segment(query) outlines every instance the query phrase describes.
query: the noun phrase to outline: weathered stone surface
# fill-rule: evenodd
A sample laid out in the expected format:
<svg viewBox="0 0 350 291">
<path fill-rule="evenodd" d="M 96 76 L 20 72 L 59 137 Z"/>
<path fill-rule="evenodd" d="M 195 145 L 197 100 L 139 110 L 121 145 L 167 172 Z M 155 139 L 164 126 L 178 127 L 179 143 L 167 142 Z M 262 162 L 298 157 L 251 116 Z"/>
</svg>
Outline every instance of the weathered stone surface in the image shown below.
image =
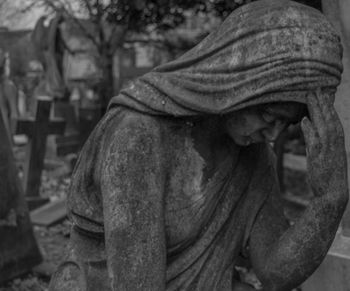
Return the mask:
<svg viewBox="0 0 350 291">
<path fill-rule="evenodd" d="M 350 22 L 349 18 L 350 12 L 350 2 L 346 0 L 338 0 L 334 1 L 330 0 L 323 0 L 322 3 L 324 12 L 336 28 L 341 38 L 343 46 L 343 60 L 344 70 L 341 83 L 337 91 L 337 96 L 335 104 L 338 113 L 344 126 L 347 157 L 348 162 L 350 162 L 350 122 L 349 118 L 350 106 Z M 343 223 L 343 233 L 350 238 L 350 209 L 349 207 L 344 216 Z M 348 172 L 349 178 L 350 182 L 350 172 Z"/>
<path fill-rule="evenodd" d="M 325 260 L 320 267 L 307 282 L 303 285 L 303 290 L 308 291 L 314 291 L 318 290 L 327 291 L 349 291 L 350 282 L 350 208 L 348 207 L 343 219 L 341 228 Z M 336 100 L 336 108 L 344 127 L 347 156 L 348 164 L 350 161 L 350 122 L 349 118 L 350 108 L 350 24 L 349 20 L 350 10 L 350 2 L 346 0 L 322 0 L 323 11 L 333 24 L 341 36 L 343 47 L 344 48 L 343 57 L 344 71 L 342 77 L 342 82 L 338 88 Z M 350 175 L 348 178 L 350 182 Z"/>
</svg>

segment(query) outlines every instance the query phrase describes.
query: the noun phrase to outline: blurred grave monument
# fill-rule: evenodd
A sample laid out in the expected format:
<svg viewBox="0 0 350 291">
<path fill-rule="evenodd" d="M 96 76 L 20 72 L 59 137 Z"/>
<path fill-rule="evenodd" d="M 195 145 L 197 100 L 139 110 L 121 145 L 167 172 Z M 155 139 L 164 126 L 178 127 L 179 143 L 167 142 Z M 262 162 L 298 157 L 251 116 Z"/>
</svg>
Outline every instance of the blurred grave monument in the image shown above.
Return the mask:
<svg viewBox="0 0 350 291">
<path fill-rule="evenodd" d="M 40 18 L 37 23 L 32 34 L 32 41 L 38 53 L 38 57 L 44 65 L 45 71 L 43 80 L 41 82 L 41 91 L 39 95 L 45 95 L 50 96 L 53 100 L 53 116 L 56 118 L 63 118 L 66 122 L 66 129 L 64 135 L 56 140 L 58 155 L 63 155 L 78 151 L 83 143 L 87 134 L 80 134 L 82 128 L 90 130 L 97 122 L 101 116 L 100 96 L 95 92 L 97 94 L 85 94 L 86 92 L 95 91 L 101 82 L 102 76 L 100 57 L 94 41 L 98 41 L 99 33 L 95 24 L 88 20 L 84 20 L 80 19 L 76 21 L 58 14 L 49 22 L 49 25 L 45 25 L 46 17 Z M 94 125 L 87 124 L 81 125 L 80 122 L 85 116 L 80 112 L 87 107 L 89 110 L 88 121 Z M 71 94 L 78 91 L 80 94 Z M 89 99 L 90 96 L 94 97 Z"/>
<path fill-rule="evenodd" d="M 29 218 L 27 205 L 26 205 L 13 154 L 7 131 L 5 125 L 1 112 L 0 113 L 0 137 L 1 141 L 0 146 L 0 220 L 0 283 L 4 282 L 28 271 L 33 267 L 41 262 L 42 258 L 35 240 Z"/>
<path fill-rule="evenodd" d="M 122 32 L 117 28 L 110 27 L 108 23 L 100 23 L 99 26 L 87 19 L 72 19 L 58 13 L 46 26 L 47 20 L 43 17 L 39 19 L 32 33 L 32 41 L 38 53 L 38 58 L 44 65 L 45 70 L 43 84 L 44 94 L 53 98 L 54 117 L 59 117 L 65 119 L 66 123 L 65 135 L 56 139 L 57 153 L 60 156 L 78 152 L 89 134 L 104 113 L 110 98 L 135 78 L 149 71 L 157 65 L 171 59 L 160 39 L 150 39 L 150 35 L 135 34 L 124 40 L 121 36 Z M 115 49 L 110 61 L 106 62 L 112 73 L 110 77 L 101 51 L 100 46 L 105 37 L 117 40 L 112 42 Z M 107 95 L 103 94 L 105 86 L 111 82 L 114 91 Z"/>
<path fill-rule="evenodd" d="M 7 130 L 9 136 L 9 140 L 12 145 L 11 128 L 11 124 L 13 120 L 18 117 L 17 98 L 17 89 L 15 85 L 10 78 L 10 63 L 9 54 L 0 48 L 0 110 L 2 114 L 4 123 Z"/>
<path fill-rule="evenodd" d="M 346 291 L 350 290 L 350 205 L 343 218 L 341 227 L 338 232 L 337 236 L 326 258 L 317 271 L 307 280 L 303 286 L 303 291 Z M 346 149 L 347 153 L 348 169 L 350 160 L 350 121 L 349 117 L 350 111 L 350 17 L 350 0 L 323 0 L 322 3 L 324 13 L 333 24 L 341 36 L 344 50 L 343 60 L 344 70 L 342 77 L 342 82 L 337 92 L 336 101 L 335 105 L 341 119 L 344 128 Z M 350 171 L 348 170 L 349 180 L 350 182 Z"/>
</svg>

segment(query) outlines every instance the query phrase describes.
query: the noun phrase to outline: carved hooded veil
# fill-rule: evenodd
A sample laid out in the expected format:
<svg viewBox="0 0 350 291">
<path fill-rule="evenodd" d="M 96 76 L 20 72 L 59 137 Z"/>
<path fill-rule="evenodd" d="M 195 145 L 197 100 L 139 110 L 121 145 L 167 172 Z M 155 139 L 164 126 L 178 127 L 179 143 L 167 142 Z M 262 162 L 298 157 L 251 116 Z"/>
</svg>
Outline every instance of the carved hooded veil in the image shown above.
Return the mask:
<svg viewBox="0 0 350 291">
<path fill-rule="evenodd" d="M 226 19 L 220 27 L 191 50 L 175 61 L 160 66 L 137 80 L 111 100 L 111 106 L 116 105 L 126 106 L 148 114 L 182 116 L 213 114 L 224 114 L 246 106 L 264 102 L 290 100 L 305 102 L 305 92 L 321 87 L 336 87 L 340 81 L 342 70 L 341 56 L 342 50 L 339 37 L 324 15 L 315 9 L 291 1 L 267 1 L 263 0 L 248 4 L 236 10 Z M 266 93 L 272 93 L 269 99 L 259 98 Z"/>
</svg>

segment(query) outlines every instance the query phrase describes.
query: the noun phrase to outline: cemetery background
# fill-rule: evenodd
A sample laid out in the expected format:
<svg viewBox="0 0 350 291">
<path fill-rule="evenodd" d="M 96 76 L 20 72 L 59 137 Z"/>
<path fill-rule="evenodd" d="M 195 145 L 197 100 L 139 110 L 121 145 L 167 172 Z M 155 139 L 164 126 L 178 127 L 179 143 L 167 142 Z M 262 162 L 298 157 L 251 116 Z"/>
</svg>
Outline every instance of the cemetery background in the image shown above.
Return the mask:
<svg viewBox="0 0 350 291">
<path fill-rule="evenodd" d="M 122 48 L 113 59 L 114 76 L 115 88 L 119 89 L 138 75 L 146 72 L 156 65 L 171 59 L 184 51 L 175 44 L 184 42 L 183 46 L 187 48 L 195 43 L 202 34 L 197 28 L 203 24 L 190 21 L 174 33 L 170 31 L 166 39 L 153 38 L 146 34 L 134 34 L 126 39 Z M 33 224 L 33 230 L 43 258 L 43 264 L 37 266 L 30 271 L 7 282 L 0 284 L 0 291 L 7 291 L 46 290 L 50 275 L 61 260 L 69 238 L 69 221 L 61 215 L 54 224 L 47 226 Z M 35 90 L 35 85 L 42 76 L 44 70 L 37 61 L 35 48 L 32 43 L 32 29 L 25 29 L 13 31 L 3 27 L 0 31 L 0 48 L 9 53 L 11 77 L 27 96 L 31 100 Z M 305 151 L 302 137 L 292 130 L 288 137 L 284 137 L 281 141 L 286 153 L 282 161 L 284 166 L 280 170 L 284 169 L 283 178 L 285 191 L 286 205 L 285 211 L 291 222 L 298 216 L 307 204 L 312 195 L 306 181 Z M 70 180 L 70 176 L 76 155 L 74 151 L 66 155 L 57 156 L 57 145 L 54 138 L 49 138 L 47 143 L 43 169 L 41 176 L 40 197 L 57 203 L 64 200 Z M 28 158 L 24 144 L 14 144 L 13 150 L 20 177 L 24 177 L 25 163 Z M 320 6 L 320 1 L 308 1 L 312 6 Z M 30 105 L 31 101 L 27 100 L 27 110 L 33 110 Z M 184 33 L 188 34 L 188 39 L 179 37 Z M 237 1 L 237 7 L 244 2 Z M 280 150 L 276 145 L 276 151 Z"/>
</svg>

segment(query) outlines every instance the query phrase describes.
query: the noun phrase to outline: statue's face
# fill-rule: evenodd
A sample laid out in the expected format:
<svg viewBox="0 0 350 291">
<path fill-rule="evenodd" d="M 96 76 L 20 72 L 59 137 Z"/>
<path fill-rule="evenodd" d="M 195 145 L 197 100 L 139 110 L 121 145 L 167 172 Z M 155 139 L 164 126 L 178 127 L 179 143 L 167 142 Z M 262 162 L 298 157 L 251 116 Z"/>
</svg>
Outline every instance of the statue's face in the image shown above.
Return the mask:
<svg viewBox="0 0 350 291">
<path fill-rule="evenodd" d="M 275 140 L 281 132 L 287 128 L 292 123 L 296 123 L 300 121 L 302 117 L 306 112 L 306 106 L 300 103 L 292 102 L 287 102 L 283 103 L 274 103 L 249 107 L 235 112 L 228 116 L 226 120 L 226 131 L 236 144 L 243 146 L 247 146 L 253 143 L 270 142 Z"/>
</svg>

